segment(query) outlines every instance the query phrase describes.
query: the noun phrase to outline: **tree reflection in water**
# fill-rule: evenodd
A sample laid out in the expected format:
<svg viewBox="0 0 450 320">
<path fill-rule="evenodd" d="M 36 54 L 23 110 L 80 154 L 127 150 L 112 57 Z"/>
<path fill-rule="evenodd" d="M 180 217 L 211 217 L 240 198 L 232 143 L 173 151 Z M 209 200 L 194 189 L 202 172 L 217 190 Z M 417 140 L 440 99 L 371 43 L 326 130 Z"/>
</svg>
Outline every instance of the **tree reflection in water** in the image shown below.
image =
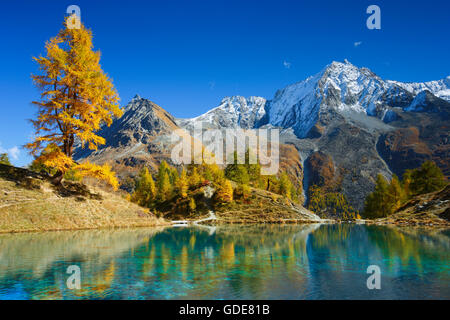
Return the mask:
<svg viewBox="0 0 450 320">
<path fill-rule="evenodd" d="M 127 229 L 0 235 L 0 298 L 49 299 L 273 299 L 356 299 L 449 298 L 449 237 L 445 232 L 363 225 L 336 224 L 332 225 L 269 225 L 204 227 L 180 228 Z M 373 263 L 379 265 L 382 271 L 382 290 L 368 290 L 366 286 L 366 268 Z M 81 290 L 66 289 L 67 267 L 73 264 L 79 265 L 82 273 Z"/>
</svg>

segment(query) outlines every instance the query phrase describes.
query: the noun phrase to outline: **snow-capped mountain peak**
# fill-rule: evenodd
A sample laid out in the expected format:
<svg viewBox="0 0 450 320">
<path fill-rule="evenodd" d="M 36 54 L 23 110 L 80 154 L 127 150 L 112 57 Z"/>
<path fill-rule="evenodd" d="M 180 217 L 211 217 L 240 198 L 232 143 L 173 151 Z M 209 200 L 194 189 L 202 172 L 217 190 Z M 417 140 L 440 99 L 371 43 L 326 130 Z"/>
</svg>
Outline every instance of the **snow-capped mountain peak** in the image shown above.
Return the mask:
<svg viewBox="0 0 450 320">
<path fill-rule="evenodd" d="M 257 116 L 263 116 L 265 112 L 264 107 L 266 101 L 267 100 L 261 97 L 253 96 L 247 98 L 240 96 L 233 96 L 229 97 L 226 97 L 221 101 L 219 106 L 208 112 L 209 115 L 213 110 L 221 109 L 230 113 L 240 116 L 240 120 L 247 117 L 252 114 L 254 114 Z"/>
<path fill-rule="evenodd" d="M 421 83 L 406 83 L 389 80 L 384 80 L 367 68 L 355 66 L 347 60 L 343 62 L 333 61 L 316 74 L 302 81 L 289 85 L 283 89 L 277 91 L 272 100 L 267 100 L 261 97 L 251 97 L 233 96 L 224 98 L 217 107 L 195 118 L 177 120 L 180 126 L 187 127 L 199 122 L 205 123 L 214 128 L 231 128 L 235 127 L 252 128 L 265 124 L 286 128 L 292 128 L 299 138 L 307 137 L 309 132 L 319 119 L 319 114 L 327 114 L 331 111 L 339 113 L 357 113 L 384 119 L 392 107 L 400 107 L 407 111 L 416 110 L 415 105 L 420 103 L 423 96 L 416 97 L 425 89 L 429 94 L 450 102 L 450 77 L 440 80 Z M 412 101 L 417 97 L 416 102 Z"/>
<path fill-rule="evenodd" d="M 235 127 L 248 128 L 253 128 L 256 124 L 265 114 L 265 109 L 266 99 L 261 97 L 253 96 L 247 98 L 240 96 L 232 96 L 223 98 L 219 105 L 204 114 L 191 119 L 182 119 L 178 120 L 180 124 L 185 126 L 189 124 L 192 125 L 197 122 L 201 122 L 210 127 L 231 128 Z"/>
<path fill-rule="evenodd" d="M 338 112 L 351 112 L 364 113 L 369 116 L 375 116 L 381 119 L 386 113 L 389 107 L 398 107 L 407 108 L 415 97 L 422 91 L 427 90 L 433 95 L 450 102 L 450 77 L 441 80 L 422 83 L 405 83 L 394 81 L 384 80 L 367 68 L 359 68 L 346 60 L 342 62 L 333 61 L 317 74 L 303 81 L 290 85 L 276 93 L 274 99 L 267 103 L 268 117 L 267 122 L 275 126 L 286 127 L 292 127 L 299 137 L 306 137 L 309 131 L 317 121 L 320 113 L 332 109 Z"/>
<path fill-rule="evenodd" d="M 274 126 L 292 127 L 299 137 L 305 137 L 313 125 L 317 122 L 319 111 L 331 108 L 340 111 L 351 111 L 373 115 L 377 108 L 377 104 L 387 87 L 382 79 L 366 68 L 358 68 L 346 60 L 342 63 L 334 61 L 315 75 L 295 84 L 289 86 L 282 90 L 278 91 L 274 98 L 268 105 L 268 122 Z"/>
<path fill-rule="evenodd" d="M 438 97 L 445 100 L 450 101 L 450 75 L 445 78 L 440 80 L 424 82 L 420 83 L 415 82 L 401 82 L 389 80 L 386 82 L 393 85 L 397 85 L 410 92 L 411 94 L 416 95 L 425 90 L 429 91 Z"/>
</svg>

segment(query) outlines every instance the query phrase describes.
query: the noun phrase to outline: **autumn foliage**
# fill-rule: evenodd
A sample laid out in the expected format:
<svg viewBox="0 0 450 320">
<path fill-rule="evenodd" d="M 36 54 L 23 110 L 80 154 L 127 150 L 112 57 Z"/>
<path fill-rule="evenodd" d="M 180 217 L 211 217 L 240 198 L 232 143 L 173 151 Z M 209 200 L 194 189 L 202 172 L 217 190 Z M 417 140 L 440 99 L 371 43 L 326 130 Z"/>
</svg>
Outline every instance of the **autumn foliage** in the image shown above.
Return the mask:
<svg viewBox="0 0 450 320">
<path fill-rule="evenodd" d="M 299 201 L 298 192 L 287 173 L 282 171 L 279 176 L 262 176 L 260 172 L 260 164 L 241 164 L 234 163 L 222 168 L 216 164 L 192 164 L 177 169 L 169 165 L 166 161 L 162 161 L 158 167 L 153 172 L 153 176 L 145 166 L 134 181 L 134 192 L 128 197 L 131 201 L 155 210 L 166 210 L 170 207 L 173 212 L 199 212 L 232 205 L 239 203 L 252 203 L 252 188 L 263 188 L 279 194 L 292 201 Z"/>
<path fill-rule="evenodd" d="M 73 29 L 67 28 L 67 18 L 64 27 L 57 35 L 46 43 L 46 55 L 34 58 L 39 66 L 40 73 L 32 76 L 34 83 L 41 92 L 41 97 L 39 101 L 32 101 L 38 108 L 37 118 L 31 121 L 35 129 L 35 139 L 25 146 L 36 159 L 35 161 L 48 167 L 56 169 L 55 181 L 59 182 L 67 170 L 74 170 L 79 172 L 81 176 L 90 176 L 104 180 L 117 189 L 118 183 L 116 177 L 108 165 L 99 166 L 91 163 L 76 164 L 73 159 L 73 152 L 75 141 L 79 142 L 82 147 L 86 146 L 93 150 L 97 150 L 98 146 L 105 143 L 105 139 L 95 133 L 104 125 L 110 126 L 115 117 L 119 117 L 123 114 L 118 104 L 119 98 L 110 78 L 102 70 L 100 64 L 100 52 L 93 50 L 92 33 L 81 24 L 80 29 Z"/>
<path fill-rule="evenodd" d="M 363 217 L 371 219 L 382 218 L 391 215 L 398 209 L 408 200 L 415 196 L 440 190 L 447 185 L 446 179 L 442 172 L 436 164 L 430 161 L 426 161 L 418 168 L 406 171 L 401 182 L 395 174 L 389 183 L 382 175 L 378 175 L 374 191 L 366 197 Z"/>
</svg>

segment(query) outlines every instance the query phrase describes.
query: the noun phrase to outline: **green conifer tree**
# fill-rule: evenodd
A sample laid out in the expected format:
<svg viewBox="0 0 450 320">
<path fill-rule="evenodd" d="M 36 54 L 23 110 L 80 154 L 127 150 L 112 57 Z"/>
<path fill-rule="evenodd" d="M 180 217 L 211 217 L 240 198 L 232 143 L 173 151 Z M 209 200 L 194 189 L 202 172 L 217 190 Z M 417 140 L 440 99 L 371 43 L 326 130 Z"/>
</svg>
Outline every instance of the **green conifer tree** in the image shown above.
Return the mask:
<svg viewBox="0 0 450 320">
<path fill-rule="evenodd" d="M 399 208 L 406 198 L 405 193 L 397 176 L 394 174 L 388 188 L 387 198 L 389 209 L 389 210 L 388 214 L 392 214 L 393 212 Z"/>
<path fill-rule="evenodd" d="M 417 195 L 436 191 L 442 189 L 446 185 L 446 181 L 444 176 L 442 172 L 438 166 L 434 162 L 430 161 L 427 161 L 422 164 L 420 168 L 414 169 L 411 173 L 411 182 L 409 187 L 412 195 Z"/>
<path fill-rule="evenodd" d="M 364 217 L 373 219 L 377 218 L 386 217 L 391 212 L 389 203 L 388 198 L 389 186 L 387 182 L 383 176 L 380 173 L 377 177 L 375 189 L 366 199 L 363 214 Z"/>
</svg>

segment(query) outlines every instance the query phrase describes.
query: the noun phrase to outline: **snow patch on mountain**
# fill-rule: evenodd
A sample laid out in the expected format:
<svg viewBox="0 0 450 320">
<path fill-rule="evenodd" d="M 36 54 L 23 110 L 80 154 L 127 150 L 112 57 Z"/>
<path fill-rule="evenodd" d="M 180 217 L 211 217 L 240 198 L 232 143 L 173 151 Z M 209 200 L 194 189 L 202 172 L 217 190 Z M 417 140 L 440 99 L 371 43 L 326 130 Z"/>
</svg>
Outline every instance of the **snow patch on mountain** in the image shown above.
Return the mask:
<svg viewBox="0 0 450 320">
<path fill-rule="evenodd" d="M 247 98 L 240 96 L 234 96 L 230 97 L 225 97 L 217 107 L 197 117 L 189 119 L 179 119 L 178 121 L 182 127 L 192 126 L 196 123 L 208 124 L 210 127 L 227 128 L 238 128 L 238 127 L 247 129 L 255 127 L 258 122 L 265 114 L 266 99 L 261 97 L 253 96 Z"/>
<path fill-rule="evenodd" d="M 441 80 L 421 83 L 404 83 L 396 81 L 384 80 L 366 68 L 358 68 L 345 59 L 344 63 L 334 61 L 317 74 L 302 81 L 289 86 L 277 92 L 273 100 L 267 103 L 268 117 L 268 123 L 277 126 L 293 128 L 298 137 L 304 138 L 317 121 L 320 115 L 332 110 L 336 111 L 341 114 L 346 113 L 352 113 L 373 116 L 388 122 L 395 120 L 395 115 L 388 107 L 396 107 L 407 108 L 406 111 L 412 111 L 423 102 L 424 97 L 420 93 L 427 90 L 432 94 L 448 101 L 450 100 L 450 77 Z M 411 103 L 415 96 L 417 100 Z"/>
<path fill-rule="evenodd" d="M 358 68 L 346 60 L 344 63 L 338 62 L 333 62 L 327 66 L 319 73 L 305 80 L 289 86 L 277 92 L 274 98 L 269 104 L 269 123 L 276 126 L 288 127 L 293 126 L 298 137 L 305 137 L 312 127 L 317 122 L 319 113 L 331 109 L 341 112 L 353 112 L 374 115 L 388 87 L 383 80 L 366 68 Z"/>
<path fill-rule="evenodd" d="M 427 95 L 427 91 L 421 91 L 414 99 L 412 102 L 405 110 L 406 111 L 414 112 L 423 111 L 426 104 Z"/>
<path fill-rule="evenodd" d="M 274 127 L 291 128 L 299 138 L 307 137 L 311 129 L 317 122 L 322 115 L 330 114 L 330 110 L 342 114 L 355 113 L 363 117 L 372 116 L 382 120 L 386 123 L 395 121 L 396 113 L 389 109 L 396 107 L 402 108 L 406 111 L 418 111 L 414 109 L 421 104 L 424 98 L 421 93 L 427 90 L 431 94 L 450 102 L 450 77 L 440 80 L 421 83 L 406 83 L 382 79 L 367 68 L 358 68 L 346 60 L 342 62 L 332 62 L 315 75 L 277 91 L 273 99 L 268 101 L 261 97 L 252 97 L 246 98 L 239 96 L 227 97 L 222 100 L 219 106 L 195 118 L 177 120 L 180 126 L 188 128 L 199 122 L 208 124 L 210 128 L 253 128 L 263 125 L 269 125 Z"/>
<path fill-rule="evenodd" d="M 401 82 L 389 80 L 385 81 L 389 84 L 396 85 L 408 91 L 414 95 L 416 95 L 426 90 L 430 91 L 432 93 L 436 96 L 440 98 L 445 100 L 450 101 L 450 76 L 448 76 L 444 79 L 420 83 L 411 83 Z"/>
</svg>

